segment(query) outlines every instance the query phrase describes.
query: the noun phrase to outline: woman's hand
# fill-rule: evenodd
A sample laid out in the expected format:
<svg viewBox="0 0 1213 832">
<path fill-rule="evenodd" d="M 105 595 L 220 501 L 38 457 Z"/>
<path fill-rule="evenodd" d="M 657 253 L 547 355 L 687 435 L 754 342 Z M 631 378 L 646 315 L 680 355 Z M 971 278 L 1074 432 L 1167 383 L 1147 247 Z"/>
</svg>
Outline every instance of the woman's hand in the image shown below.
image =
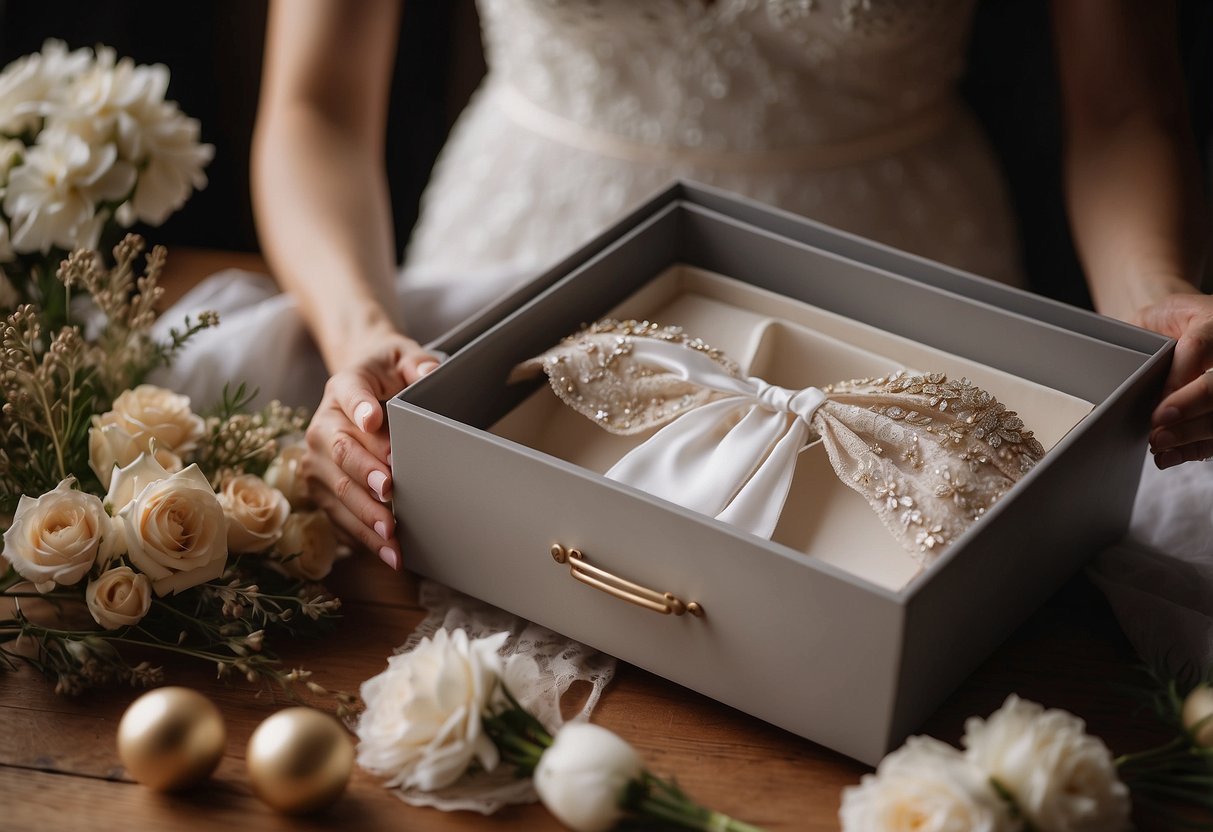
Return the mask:
<svg viewBox="0 0 1213 832">
<path fill-rule="evenodd" d="M 1164 469 L 1189 461 L 1202 460 L 1213 456 L 1213 375 L 1205 372 L 1213 367 L 1213 297 L 1192 290 L 1171 294 L 1145 308 L 1139 314 L 1136 324 L 1178 339 L 1162 400 L 1153 412 L 1150 443 L 1157 467 Z"/>
<path fill-rule="evenodd" d="M 390 502 L 392 485 L 390 446 L 382 402 L 438 366 L 438 360 L 410 338 L 394 333 L 375 339 L 373 347 L 361 358 L 331 377 L 307 433 L 308 452 L 302 465 L 311 498 L 327 512 L 337 526 L 359 543 L 375 553 L 393 569 L 399 569 L 401 561 Z"/>
</svg>

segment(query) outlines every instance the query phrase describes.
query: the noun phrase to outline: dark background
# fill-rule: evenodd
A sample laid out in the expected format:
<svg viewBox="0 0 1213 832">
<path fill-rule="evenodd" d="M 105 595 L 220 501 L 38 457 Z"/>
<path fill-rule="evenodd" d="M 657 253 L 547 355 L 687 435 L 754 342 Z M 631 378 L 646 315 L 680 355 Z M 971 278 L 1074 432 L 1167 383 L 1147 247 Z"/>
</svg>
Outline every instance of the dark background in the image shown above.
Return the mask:
<svg viewBox="0 0 1213 832">
<path fill-rule="evenodd" d="M 107 44 L 140 63 L 164 62 L 172 71 L 169 95 L 202 124 L 202 138 L 216 146 L 216 157 L 207 170 L 210 186 L 193 196 L 184 209 L 153 233 L 154 242 L 248 251 L 257 249 L 248 189 L 248 148 L 256 105 L 265 19 L 263 0 L 215 0 L 181 3 L 158 0 L 0 0 L 0 65 L 40 48 L 46 37 L 62 38 L 72 47 Z M 1006 171 L 1020 223 L 1026 268 L 1036 290 L 1075 303 L 1089 303 L 1069 238 L 1060 188 L 1059 109 L 1047 4 L 1044 0 L 985 0 L 978 5 L 968 73 L 961 88 L 984 123 Z M 388 166 L 398 240 L 402 246 L 417 215 L 417 201 L 447 130 L 483 70 L 472 0 L 415 0 L 405 3 L 388 135 Z M 1207 168 L 1213 101 L 1213 4 L 1203 0 L 1182 1 L 1180 37 L 1193 123 Z"/>
</svg>

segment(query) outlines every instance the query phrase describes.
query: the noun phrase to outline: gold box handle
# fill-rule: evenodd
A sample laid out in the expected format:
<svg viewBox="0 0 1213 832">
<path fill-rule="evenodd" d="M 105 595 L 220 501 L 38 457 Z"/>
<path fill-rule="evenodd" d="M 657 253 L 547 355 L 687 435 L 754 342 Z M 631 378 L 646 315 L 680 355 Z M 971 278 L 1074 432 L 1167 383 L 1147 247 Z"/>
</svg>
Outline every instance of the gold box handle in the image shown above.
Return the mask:
<svg viewBox="0 0 1213 832">
<path fill-rule="evenodd" d="M 583 553 L 576 549 L 567 549 L 557 542 L 550 547 L 550 554 L 558 564 L 569 564 L 571 577 L 585 584 L 622 600 L 662 614 L 680 616 L 688 613 L 696 617 L 703 617 L 706 613 L 697 601 L 684 602 L 669 592 L 660 592 L 626 580 L 587 562 Z"/>
</svg>

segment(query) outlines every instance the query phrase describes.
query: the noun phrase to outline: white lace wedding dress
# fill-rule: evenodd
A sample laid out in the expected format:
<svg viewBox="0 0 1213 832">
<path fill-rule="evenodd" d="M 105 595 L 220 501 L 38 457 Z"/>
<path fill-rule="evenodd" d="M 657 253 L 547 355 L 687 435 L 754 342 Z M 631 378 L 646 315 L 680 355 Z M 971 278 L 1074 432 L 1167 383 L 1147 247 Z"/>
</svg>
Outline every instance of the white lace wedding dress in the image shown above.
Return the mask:
<svg viewBox="0 0 1213 832">
<path fill-rule="evenodd" d="M 432 176 L 399 282 L 401 323 L 420 341 L 434 337 L 507 287 L 549 266 L 639 201 L 678 177 L 707 182 L 991 278 L 1018 283 L 1015 237 L 998 171 L 975 124 L 956 98 L 973 4 L 969 0 L 479 0 L 489 73 L 456 126 Z M 185 355 L 171 382 L 201 401 L 209 400 L 227 379 L 246 378 L 269 395 L 304 404 L 316 402 L 325 375 L 291 300 L 248 275 L 230 272 L 213 278 L 181 302 L 180 310 L 219 309 L 223 327 Z M 1130 547 L 1100 565 L 1102 577 L 1131 632 L 1139 610 L 1179 604 L 1193 643 L 1210 644 L 1209 602 L 1163 596 L 1122 579 L 1143 562 Z M 1191 521 L 1183 542 L 1165 541 L 1165 551 L 1210 548 L 1209 502 L 1188 505 L 1201 490 L 1176 488 L 1179 478 L 1161 477 L 1142 498 L 1165 500 Z M 1213 594 L 1213 575 L 1205 575 L 1198 594 Z M 1140 515 L 1135 526 L 1151 534 L 1152 518 Z M 1196 570 L 1188 561 L 1174 561 L 1176 571 Z"/>
</svg>

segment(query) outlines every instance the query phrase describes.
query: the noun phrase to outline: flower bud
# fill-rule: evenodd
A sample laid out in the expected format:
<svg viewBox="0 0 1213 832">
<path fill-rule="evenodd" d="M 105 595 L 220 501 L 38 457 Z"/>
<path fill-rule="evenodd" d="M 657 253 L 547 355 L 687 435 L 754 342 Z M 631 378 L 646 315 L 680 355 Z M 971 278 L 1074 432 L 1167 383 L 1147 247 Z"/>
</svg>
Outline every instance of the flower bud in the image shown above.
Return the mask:
<svg viewBox="0 0 1213 832">
<path fill-rule="evenodd" d="M 631 746 L 611 731 L 590 723 L 572 723 L 564 725 L 556 736 L 553 745 L 543 753 L 535 770 L 534 785 L 545 807 L 563 824 L 576 832 L 605 832 L 624 816 L 624 811 L 620 804 L 629 782 L 640 777 L 643 769 L 640 757 Z"/>
<path fill-rule="evenodd" d="M 1207 684 L 1202 683 L 1193 689 L 1184 700 L 1182 711 L 1182 720 L 1185 727 L 1192 732 L 1194 742 L 1201 747 L 1213 747 L 1213 689 Z"/>
</svg>

